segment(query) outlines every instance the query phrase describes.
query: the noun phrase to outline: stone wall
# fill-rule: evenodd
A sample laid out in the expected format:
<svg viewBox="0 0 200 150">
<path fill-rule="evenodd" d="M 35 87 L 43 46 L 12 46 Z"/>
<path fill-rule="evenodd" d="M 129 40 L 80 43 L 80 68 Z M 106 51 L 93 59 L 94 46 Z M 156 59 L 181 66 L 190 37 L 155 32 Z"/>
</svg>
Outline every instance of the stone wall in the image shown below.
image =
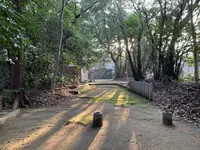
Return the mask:
<svg viewBox="0 0 200 150">
<path fill-rule="evenodd" d="M 83 68 L 81 68 L 80 79 L 81 82 L 87 82 L 89 79 L 88 80 L 89 72 L 85 67 Z"/>
</svg>

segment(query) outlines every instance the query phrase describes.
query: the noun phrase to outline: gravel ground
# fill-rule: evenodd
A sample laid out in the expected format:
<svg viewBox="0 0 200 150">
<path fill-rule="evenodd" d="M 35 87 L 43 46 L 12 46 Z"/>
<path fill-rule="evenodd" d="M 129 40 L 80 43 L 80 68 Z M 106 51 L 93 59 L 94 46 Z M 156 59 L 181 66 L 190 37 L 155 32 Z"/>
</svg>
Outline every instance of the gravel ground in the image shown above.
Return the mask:
<svg viewBox="0 0 200 150">
<path fill-rule="evenodd" d="M 10 124 L 0 130 L 0 150 L 15 149 L 24 149 L 31 150 L 35 149 L 44 150 L 100 150 L 171 150 L 200 150 L 200 128 L 189 125 L 182 121 L 174 121 L 174 127 L 167 127 L 162 125 L 161 120 L 161 112 L 155 107 L 146 103 L 139 105 L 134 105 L 130 107 L 117 107 L 112 104 L 106 103 L 89 104 L 85 103 L 86 99 L 80 99 L 76 98 L 71 104 L 63 104 L 63 105 L 46 108 L 24 110 L 21 116 L 17 118 Z M 104 119 L 103 122 L 103 127 L 98 129 L 92 129 L 91 124 L 84 126 L 78 123 L 74 123 L 66 124 L 66 121 L 82 113 L 90 115 L 95 111 L 102 111 Z M 116 87 L 107 88 L 107 91 Z M 105 90 L 106 86 L 102 89 Z M 99 91 L 100 87 L 97 87 Z"/>
</svg>

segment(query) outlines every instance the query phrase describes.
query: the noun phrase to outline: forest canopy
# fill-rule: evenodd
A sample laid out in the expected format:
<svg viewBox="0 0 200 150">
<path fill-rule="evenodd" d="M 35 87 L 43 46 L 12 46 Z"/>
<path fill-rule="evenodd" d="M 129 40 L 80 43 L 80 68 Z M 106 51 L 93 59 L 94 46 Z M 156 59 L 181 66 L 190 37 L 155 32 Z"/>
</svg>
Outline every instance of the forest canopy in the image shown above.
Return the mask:
<svg viewBox="0 0 200 150">
<path fill-rule="evenodd" d="M 195 70 L 194 74 L 196 83 L 199 81 L 199 67 L 198 65 L 200 44 L 200 18 L 199 20 L 200 9 L 199 0 L 174 0 L 170 1 L 164 0 L 151 0 L 147 1 L 143 0 L 83 0 L 79 1 L 73 0 L 7 0 L 0 0 L 0 89 L 10 89 L 12 95 L 12 99 L 18 95 L 19 99 L 23 99 L 23 93 L 32 88 L 51 88 L 54 92 L 57 82 L 66 80 L 68 83 L 67 77 L 63 76 L 63 70 L 70 64 L 74 64 L 80 67 L 92 68 L 93 63 L 97 62 L 101 57 L 109 57 L 115 65 L 115 79 L 123 78 L 127 72 L 130 77 L 136 80 L 143 80 L 148 76 L 152 76 L 155 80 L 166 81 L 171 81 L 178 80 L 185 62 L 189 62 L 194 66 Z M 16 107 L 19 102 L 12 100 Z"/>
</svg>

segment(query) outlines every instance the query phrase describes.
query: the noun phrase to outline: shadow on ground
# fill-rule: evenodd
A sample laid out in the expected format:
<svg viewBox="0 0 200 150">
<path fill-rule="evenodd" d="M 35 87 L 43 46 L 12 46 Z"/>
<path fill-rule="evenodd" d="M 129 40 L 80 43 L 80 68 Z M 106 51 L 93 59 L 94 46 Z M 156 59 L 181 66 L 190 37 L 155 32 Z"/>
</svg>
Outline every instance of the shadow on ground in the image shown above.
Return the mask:
<svg viewBox="0 0 200 150">
<path fill-rule="evenodd" d="M 21 117 L 16 119 L 17 120 L 3 129 L 0 129 L 0 149 L 25 149 L 30 150 L 34 149 L 43 150 L 88 150 L 98 150 L 103 149 L 108 150 L 112 149 L 129 150 L 147 149 L 153 150 L 166 149 L 178 149 L 185 150 L 190 149 L 199 150 L 200 131 L 195 128 L 188 127 L 186 124 L 175 122 L 177 128 L 167 128 L 161 125 L 160 119 L 160 115 L 154 107 L 144 103 L 143 99 L 129 92 L 115 86 L 99 86 L 94 90 L 88 91 L 81 94 L 81 99 L 77 98 L 74 102 L 69 105 L 58 106 L 50 108 L 46 108 L 33 110 L 25 110 Z M 92 115 L 96 111 L 103 111 L 103 127 L 95 129 L 91 127 Z M 126 107 L 115 107 L 115 105 L 120 106 L 128 106 Z"/>
</svg>

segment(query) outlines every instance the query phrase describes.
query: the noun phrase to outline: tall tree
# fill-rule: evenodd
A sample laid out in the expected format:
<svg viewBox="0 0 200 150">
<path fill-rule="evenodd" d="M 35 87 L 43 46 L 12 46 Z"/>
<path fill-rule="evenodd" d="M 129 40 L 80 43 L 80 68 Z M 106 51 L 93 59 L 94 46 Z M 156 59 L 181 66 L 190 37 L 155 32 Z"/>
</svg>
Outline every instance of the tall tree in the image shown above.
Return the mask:
<svg viewBox="0 0 200 150">
<path fill-rule="evenodd" d="M 193 6 L 194 8 L 193 0 L 189 0 L 188 5 L 188 10 L 190 15 L 188 16 L 190 17 L 191 31 L 193 43 L 193 48 L 194 64 L 194 72 L 195 82 L 199 82 L 199 71 L 198 56 L 198 50 L 197 39 L 197 35 L 195 29 L 194 18 L 193 20 L 194 13 L 193 13 L 194 11 Z M 196 3 L 198 6 L 199 0 L 198 3 Z"/>
<path fill-rule="evenodd" d="M 53 76 L 51 86 L 51 90 L 53 91 L 55 90 L 56 82 L 56 78 L 57 76 L 59 63 L 60 59 L 60 55 L 62 47 L 63 35 L 63 23 L 64 11 L 66 0 L 62 0 L 61 10 L 60 13 L 59 28 L 59 40 L 57 54 L 56 56 L 55 69 L 53 73 Z"/>
<path fill-rule="evenodd" d="M 24 96 L 23 94 L 25 93 L 22 91 L 23 85 L 23 73 L 24 75 L 23 66 L 23 56 L 24 50 L 21 48 L 17 47 L 17 52 L 15 53 L 11 53 L 12 62 L 14 62 L 11 65 L 11 89 L 13 92 L 12 96 L 13 102 L 12 108 L 15 109 L 17 109 L 19 106 L 21 101 L 22 104 Z M 16 12 L 20 15 L 22 13 L 21 10 L 21 4 L 19 0 L 14 0 L 13 3 L 15 4 L 15 8 Z"/>
<path fill-rule="evenodd" d="M 129 39 L 128 39 L 126 27 L 124 17 L 123 18 L 122 2 L 123 1 L 119 0 L 115 3 L 118 9 L 119 15 L 119 25 L 121 29 L 121 33 L 122 33 L 125 44 L 125 47 L 128 59 L 132 73 L 133 78 L 137 81 L 141 79 L 140 78 L 138 75 L 135 67 L 133 61 L 131 54 L 131 52 L 129 46 Z"/>
</svg>

